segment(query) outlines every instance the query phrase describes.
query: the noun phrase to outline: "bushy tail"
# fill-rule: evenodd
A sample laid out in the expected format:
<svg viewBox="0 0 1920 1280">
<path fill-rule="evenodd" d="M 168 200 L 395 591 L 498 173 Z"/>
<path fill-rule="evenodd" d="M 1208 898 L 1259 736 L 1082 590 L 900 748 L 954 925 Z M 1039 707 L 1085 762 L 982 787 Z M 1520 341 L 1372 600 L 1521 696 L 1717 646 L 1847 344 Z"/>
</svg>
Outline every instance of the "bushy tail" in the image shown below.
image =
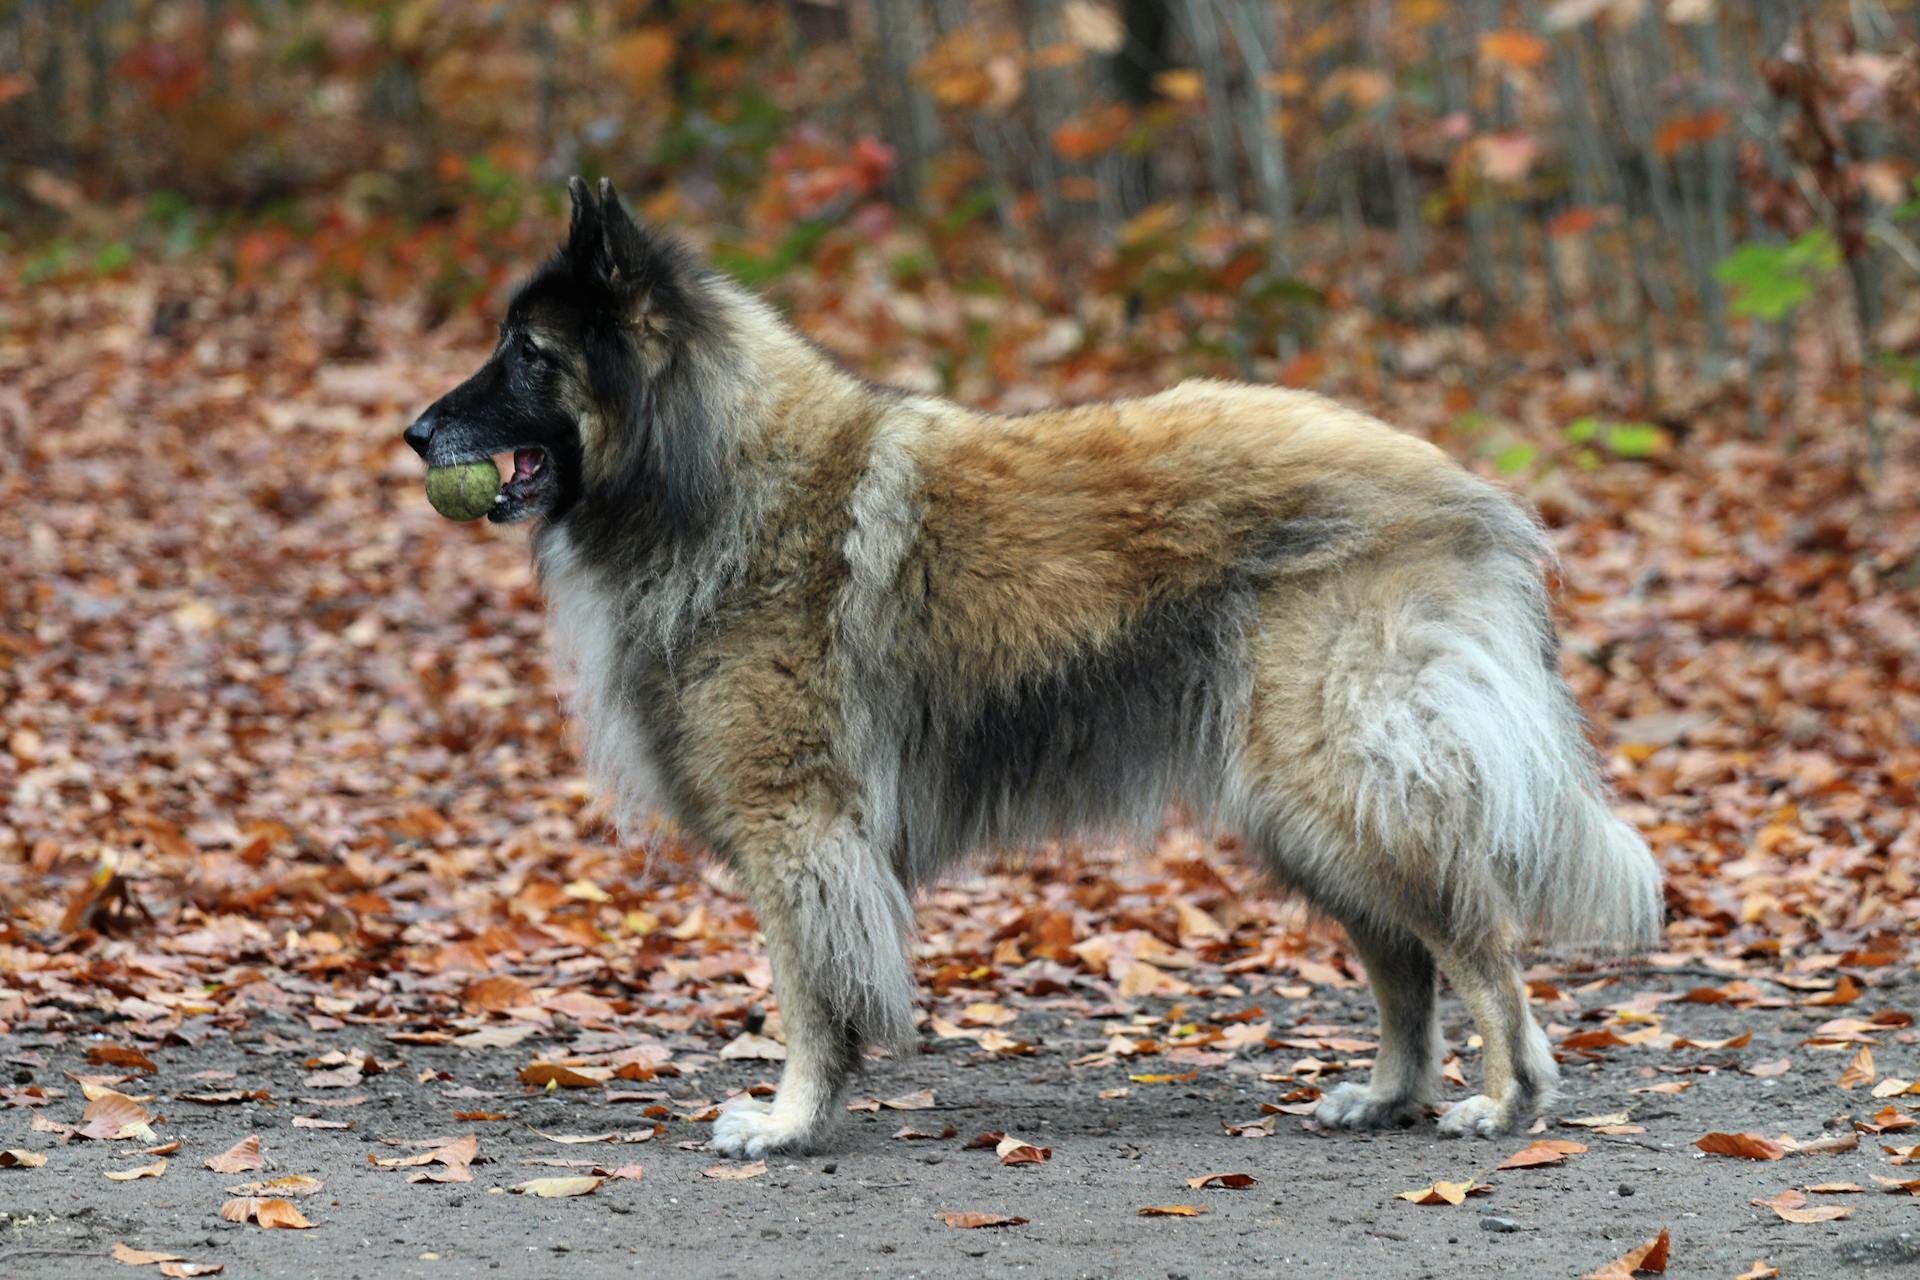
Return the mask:
<svg viewBox="0 0 1920 1280">
<path fill-rule="evenodd" d="M 1532 906 L 1545 943 L 1581 950 L 1629 950 L 1650 947 L 1660 938 L 1664 911 L 1661 874 L 1653 854 L 1637 830 L 1608 810 L 1601 795 L 1582 785 L 1563 809 L 1558 856 L 1549 858 L 1552 870 L 1535 885 Z"/>
<path fill-rule="evenodd" d="M 1663 911 L 1660 870 L 1643 838 L 1608 810 L 1600 767 L 1587 743 L 1582 718 L 1558 670 L 1554 634 L 1539 565 L 1546 543 L 1518 509 L 1503 501 L 1486 508 L 1499 551 L 1476 562 L 1467 585 L 1431 580 L 1409 589 L 1401 578 L 1374 600 L 1379 630 L 1353 632 L 1364 640 L 1332 652 L 1342 745 L 1351 749 L 1361 830 L 1371 844 L 1426 862 L 1453 891 L 1452 916 L 1456 929 L 1492 924 L 1490 894 L 1502 898 L 1510 919 L 1546 946 L 1621 951 L 1652 945 L 1660 935 Z"/>
</svg>

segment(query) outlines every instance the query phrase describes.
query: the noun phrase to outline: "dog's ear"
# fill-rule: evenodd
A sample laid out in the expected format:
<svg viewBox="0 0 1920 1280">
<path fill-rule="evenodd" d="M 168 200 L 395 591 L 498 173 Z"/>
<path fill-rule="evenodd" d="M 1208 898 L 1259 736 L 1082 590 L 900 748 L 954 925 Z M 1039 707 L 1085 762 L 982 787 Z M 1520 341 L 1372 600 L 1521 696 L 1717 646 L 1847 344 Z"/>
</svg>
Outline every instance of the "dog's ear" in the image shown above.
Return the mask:
<svg viewBox="0 0 1920 1280">
<path fill-rule="evenodd" d="M 574 176 L 569 180 L 568 189 L 572 204 L 567 250 L 568 255 L 574 263 L 590 269 L 595 266 L 603 244 L 601 204 L 582 177 Z"/>
</svg>

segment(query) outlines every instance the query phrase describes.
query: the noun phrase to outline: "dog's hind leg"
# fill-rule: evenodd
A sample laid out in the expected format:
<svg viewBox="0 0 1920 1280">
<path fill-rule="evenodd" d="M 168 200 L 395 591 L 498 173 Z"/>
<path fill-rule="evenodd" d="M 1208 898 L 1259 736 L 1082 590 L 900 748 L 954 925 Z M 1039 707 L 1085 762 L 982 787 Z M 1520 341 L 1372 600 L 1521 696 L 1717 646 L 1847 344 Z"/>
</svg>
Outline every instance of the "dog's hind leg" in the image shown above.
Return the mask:
<svg viewBox="0 0 1920 1280">
<path fill-rule="evenodd" d="M 1494 1136 L 1512 1132 L 1530 1123 L 1553 1095 L 1558 1072 L 1551 1048 L 1528 1008 L 1525 990 L 1512 948 L 1488 939 L 1460 939 L 1437 952 L 1441 967 L 1475 1019 L 1483 1041 L 1484 1092 L 1454 1105 L 1439 1121 L 1440 1133 L 1449 1136 Z"/>
<path fill-rule="evenodd" d="M 1438 1081 L 1440 1040 L 1435 1001 L 1436 971 L 1432 954 L 1418 938 L 1394 926 L 1357 919 L 1347 922 L 1347 932 L 1365 966 L 1380 1014 L 1381 1038 L 1369 1084 L 1343 1083 L 1328 1094 L 1315 1113 L 1316 1122 L 1326 1128 L 1349 1129 L 1410 1126 L 1424 1119 Z"/>
<path fill-rule="evenodd" d="M 776 1095 L 770 1104 L 745 1097 L 729 1104 L 715 1123 L 711 1145 L 724 1154 L 742 1158 L 818 1149 L 838 1118 L 840 1094 L 860 1065 L 865 1044 L 876 1042 L 896 1047 L 911 1043 L 914 1035 L 907 939 L 912 912 L 907 894 L 894 872 L 847 823 L 801 824 L 820 833 L 802 841 L 795 824 L 781 823 L 737 852 L 767 941 L 788 1055 Z"/>
</svg>

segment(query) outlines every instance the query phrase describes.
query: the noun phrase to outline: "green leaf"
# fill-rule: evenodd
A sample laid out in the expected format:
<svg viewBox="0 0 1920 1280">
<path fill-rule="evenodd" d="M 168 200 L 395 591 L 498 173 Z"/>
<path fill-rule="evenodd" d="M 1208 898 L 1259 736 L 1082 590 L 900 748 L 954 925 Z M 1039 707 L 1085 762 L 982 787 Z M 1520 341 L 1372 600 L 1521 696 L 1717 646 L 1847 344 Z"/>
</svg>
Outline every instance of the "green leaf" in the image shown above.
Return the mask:
<svg viewBox="0 0 1920 1280">
<path fill-rule="evenodd" d="M 1667 442 L 1665 433 L 1658 426 L 1648 423 L 1614 424 L 1607 427 L 1605 441 L 1607 448 L 1619 457 L 1640 458 L 1652 456 L 1664 450 Z"/>
<path fill-rule="evenodd" d="M 116 241 L 100 248 L 94 255 L 93 265 L 96 273 L 102 275 L 110 275 L 123 270 L 132 264 L 134 257 L 131 246 L 124 241 Z"/>
<path fill-rule="evenodd" d="M 1564 439 L 1571 444 L 1583 444 L 1594 440 L 1598 434 L 1600 426 L 1599 420 L 1591 416 L 1585 416 L 1568 425 L 1564 432 Z"/>
<path fill-rule="evenodd" d="M 1527 468 L 1534 462 L 1537 452 L 1534 446 L 1527 444 L 1517 444 L 1501 450 L 1495 457 L 1495 466 L 1502 474 L 1511 474 Z"/>
</svg>

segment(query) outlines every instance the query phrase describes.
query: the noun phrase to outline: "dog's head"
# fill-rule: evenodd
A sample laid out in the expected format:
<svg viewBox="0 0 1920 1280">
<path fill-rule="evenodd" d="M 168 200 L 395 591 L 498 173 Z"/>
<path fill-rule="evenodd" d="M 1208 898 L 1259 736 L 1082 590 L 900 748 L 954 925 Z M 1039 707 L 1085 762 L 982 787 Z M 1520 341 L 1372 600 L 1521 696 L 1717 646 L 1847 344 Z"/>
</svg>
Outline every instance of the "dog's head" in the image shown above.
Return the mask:
<svg viewBox="0 0 1920 1280">
<path fill-rule="evenodd" d="M 646 513 L 678 531 L 699 526 L 711 502 L 717 465 L 701 382 L 699 349 L 713 322 L 708 273 L 679 246 L 640 227 L 607 179 L 594 192 L 577 176 L 569 184 L 572 212 L 568 241 L 513 295 L 493 353 L 473 376 L 435 402 L 405 430 L 405 439 L 431 467 L 470 462 L 512 452 L 514 469 L 488 516 L 495 523 L 510 523 L 537 517 L 556 522 L 596 496 L 617 493 L 621 501 L 657 508 Z"/>
</svg>

